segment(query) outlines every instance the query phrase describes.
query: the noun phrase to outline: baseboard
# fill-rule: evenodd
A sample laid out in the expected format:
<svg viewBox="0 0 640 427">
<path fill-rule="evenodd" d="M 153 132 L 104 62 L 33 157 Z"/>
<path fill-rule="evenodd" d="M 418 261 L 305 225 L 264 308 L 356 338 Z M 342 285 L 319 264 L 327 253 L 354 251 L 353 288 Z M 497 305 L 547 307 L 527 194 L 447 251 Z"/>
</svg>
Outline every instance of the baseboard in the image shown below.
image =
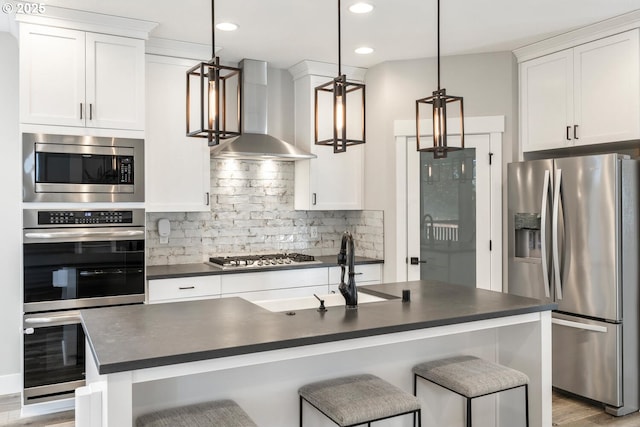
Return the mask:
<svg viewBox="0 0 640 427">
<path fill-rule="evenodd" d="M 0 376 L 0 395 L 5 395 L 9 394 L 20 393 L 22 389 L 22 377 L 20 373 Z"/>
</svg>

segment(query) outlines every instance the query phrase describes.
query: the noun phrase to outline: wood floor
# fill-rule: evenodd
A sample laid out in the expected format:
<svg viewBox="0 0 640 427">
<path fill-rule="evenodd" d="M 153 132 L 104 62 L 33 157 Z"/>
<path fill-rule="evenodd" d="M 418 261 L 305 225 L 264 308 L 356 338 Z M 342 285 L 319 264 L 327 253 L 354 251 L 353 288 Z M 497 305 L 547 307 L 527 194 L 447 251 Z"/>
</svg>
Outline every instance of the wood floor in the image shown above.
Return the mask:
<svg viewBox="0 0 640 427">
<path fill-rule="evenodd" d="M 553 426 L 572 427 L 640 427 L 640 412 L 621 417 L 614 417 L 605 413 L 600 407 L 554 392 L 553 397 Z M 20 419 L 20 394 L 14 395 L 0 396 L 0 426 L 20 427 L 24 426 L 41 427 L 75 427 L 73 410 L 39 417 Z"/>
</svg>

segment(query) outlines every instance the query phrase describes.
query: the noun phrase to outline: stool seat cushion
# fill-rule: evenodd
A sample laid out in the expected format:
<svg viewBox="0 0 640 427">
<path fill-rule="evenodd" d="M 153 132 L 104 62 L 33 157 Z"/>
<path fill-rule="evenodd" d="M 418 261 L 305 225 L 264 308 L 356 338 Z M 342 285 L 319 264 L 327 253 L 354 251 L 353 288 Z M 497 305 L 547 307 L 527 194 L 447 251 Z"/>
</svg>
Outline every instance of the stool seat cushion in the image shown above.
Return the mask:
<svg viewBox="0 0 640 427">
<path fill-rule="evenodd" d="M 450 358 L 436 360 L 420 364 L 413 368 L 413 372 L 418 375 L 468 398 L 472 398 L 524 385 L 529 383 L 529 379 L 526 374 L 516 370 L 472 356 L 459 356 Z"/>
<path fill-rule="evenodd" d="M 137 418 L 135 427 L 209 427 L 213 426 L 220 427 L 255 427 L 257 426 L 242 409 L 241 407 L 231 400 L 220 400 L 173 408 L 158 411 L 143 415 Z"/>
<path fill-rule="evenodd" d="M 299 395 L 340 426 L 348 426 L 360 424 L 379 419 L 416 411 L 420 409 L 420 404 L 416 397 L 373 375 L 365 374 L 338 378 L 305 385 L 299 389 Z"/>
</svg>

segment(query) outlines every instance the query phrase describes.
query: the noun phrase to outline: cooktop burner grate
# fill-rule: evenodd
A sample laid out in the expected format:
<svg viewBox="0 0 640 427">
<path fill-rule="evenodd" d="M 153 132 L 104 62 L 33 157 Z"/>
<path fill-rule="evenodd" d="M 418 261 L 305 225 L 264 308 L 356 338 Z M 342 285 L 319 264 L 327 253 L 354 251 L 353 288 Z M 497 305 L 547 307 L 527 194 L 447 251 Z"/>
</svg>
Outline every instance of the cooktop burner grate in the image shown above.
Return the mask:
<svg viewBox="0 0 640 427">
<path fill-rule="evenodd" d="M 319 263 L 313 256 L 299 253 L 279 253 L 275 254 L 268 254 L 237 256 L 215 257 L 209 257 L 209 263 L 213 265 L 224 269 L 231 268 L 272 267 L 306 264 Z"/>
</svg>

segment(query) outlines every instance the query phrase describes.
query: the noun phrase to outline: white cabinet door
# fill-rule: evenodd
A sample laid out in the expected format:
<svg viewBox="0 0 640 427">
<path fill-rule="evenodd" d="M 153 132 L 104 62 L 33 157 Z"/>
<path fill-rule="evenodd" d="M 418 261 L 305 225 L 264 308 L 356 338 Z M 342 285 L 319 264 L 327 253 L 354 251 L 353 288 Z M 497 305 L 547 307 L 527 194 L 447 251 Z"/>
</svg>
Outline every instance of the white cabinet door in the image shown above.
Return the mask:
<svg viewBox="0 0 640 427">
<path fill-rule="evenodd" d="M 85 33 L 80 31 L 26 24 L 20 24 L 20 119 L 22 123 L 72 126 L 84 126 L 85 78 Z"/>
<path fill-rule="evenodd" d="M 29 24 L 20 24 L 20 73 L 21 123 L 133 130 L 144 130 L 144 67 L 144 40 Z"/>
<path fill-rule="evenodd" d="M 640 138 L 640 47 L 638 34 L 640 30 L 635 30 L 609 37 L 576 47 L 574 51 L 575 122 L 576 126 L 575 144 L 590 144 L 629 140 Z"/>
<path fill-rule="evenodd" d="M 311 268 L 271 271 L 248 273 L 228 274 L 222 275 L 221 292 L 224 296 L 228 294 L 237 294 L 245 292 L 254 292 L 281 289 L 287 289 L 316 286 L 328 286 L 328 271 L 326 267 L 320 267 L 318 268 Z"/>
<path fill-rule="evenodd" d="M 213 276 L 191 277 L 150 280 L 148 282 L 148 294 L 147 292 L 148 303 L 161 303 L 178 301 L 195 300 L 220 297 L 221 283 L 220 276 L 212 275 Z"/>
<path fill-rule="evenodd" d="M 145 75 L 144 44 L 143 40 L 100 34 L 86 33 L 86 126 L 90 127 L 137 130 L 144 130 L 145 91 L 144 80 Z"/>
<path fill-rule="evenodd" d="M 194 65 L 194 61 L 151 55 L 147 55 L 146 92 L 147 105 L 146 112 L 146 145 L 145 150 L 147 178 L 146 210 L 152 212 L 166 212 L 209 211 L 210 167 L 209 149 L 204 138 L 186 138 L 185 133 L 185 114 L 186 70 Z"/>
<path fill-rule="evenodd" d="M 521 139 L 523 152 L 558 148 L 571 145 L 572 141 L 573 111 L 573 53 L 570 49 L 522 63 L 520 69 Z"/>
<path fill-rule="evenodd" d="M 359 210 L 363 208 L 364 156 L 364 149 L 362 145 L 349 147 L 345 153 L 334 153 L 332 147 L 326 146 L 319 146 L 314 144 L 314 88 L 332 79 L 327 77 L 312 75 L 308 75 L 295 80 L 296 145 L 318 156 L 314 159 L 301 161 L 297 161 L 295 167 L 295 174 L 296 178 L 294 204 L 296 210 Z M 330 122 L 322 125 L 331 127 Z"/>
</svg>

